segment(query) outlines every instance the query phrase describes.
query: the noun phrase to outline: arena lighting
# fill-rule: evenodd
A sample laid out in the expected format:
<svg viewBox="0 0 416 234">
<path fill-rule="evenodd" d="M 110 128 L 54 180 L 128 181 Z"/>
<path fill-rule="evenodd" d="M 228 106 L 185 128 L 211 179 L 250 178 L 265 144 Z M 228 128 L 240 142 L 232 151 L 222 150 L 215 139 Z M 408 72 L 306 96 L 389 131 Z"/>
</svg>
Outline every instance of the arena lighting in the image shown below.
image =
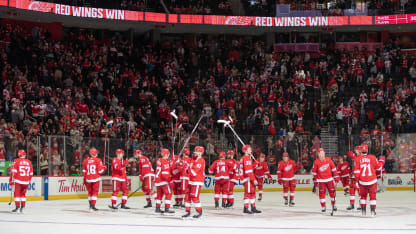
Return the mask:
<svg viewBox="0 0 416 234">
<path fill-rule="evenodd" d="M 133 11 L 117 9 L 110 9 L 87 7 L 82 7 L 51 3 L 47 2 L 23 0 L 9 1 L 0 0 L 0 5 L 15 8 L 61 15 L 88 18 L 119 20 L 166 23 L 191 24 L 218 25 L 246 26 L 265 27 L 318 27 L 337 26 L 360 25 L 384 25 L 407 24 L 416 23 L 416 14 L 391 15 L 377 16 L 321 16 L 299 17 L 271 17 L 247 16 L 202 15 L 182 14 L 170 14 L 151 12 Z"/>
</svg>

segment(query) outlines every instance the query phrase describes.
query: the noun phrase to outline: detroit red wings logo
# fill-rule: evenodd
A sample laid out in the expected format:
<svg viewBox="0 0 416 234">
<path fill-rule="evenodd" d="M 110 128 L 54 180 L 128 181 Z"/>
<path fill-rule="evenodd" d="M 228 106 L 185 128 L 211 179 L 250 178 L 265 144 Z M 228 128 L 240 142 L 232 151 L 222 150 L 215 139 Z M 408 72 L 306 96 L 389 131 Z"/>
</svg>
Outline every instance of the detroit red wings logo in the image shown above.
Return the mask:
<svg viewBox="0 0 416 234">
<path fill-rule="evenodd" d="M 227 18 L 224 24 L 227 25 L 250 25 L 251 23 L 251 17 L 241 16 L 231 16 Z"/>
<path fill-rule="evenodd" d="M 325 171 L 329 168 L 329 164 L 326 164 L 322 165 L 319 169 L 320 172 L 324 172 Z"/>
<path fill-rule="evenodd" d="M 51 12 L 52 6 L 53 5 L 48 3 L 42 2 L 34 1 L 29 4 L 28 9 L 29 10 L 41 12 Z"/>
<path fill-rule="evenodd" d="M 341 170 L 345 170 L 347 166 L 345 165 L 341 167 Z"/>
<path fill-rule="evenodd" d="M 286 171 L 290 171 L 292 169 L 292 165 L 287 165 L 289 166 L 286 166 L 284 170 Z"/>
</svg>

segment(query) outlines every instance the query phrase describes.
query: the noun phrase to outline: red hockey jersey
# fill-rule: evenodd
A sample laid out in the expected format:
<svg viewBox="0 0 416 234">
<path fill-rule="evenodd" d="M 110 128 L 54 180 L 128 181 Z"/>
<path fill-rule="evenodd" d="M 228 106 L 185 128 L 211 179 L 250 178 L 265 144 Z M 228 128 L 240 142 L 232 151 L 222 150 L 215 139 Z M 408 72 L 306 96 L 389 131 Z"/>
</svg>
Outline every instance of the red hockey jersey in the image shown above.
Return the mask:
<svg viewBox="0 0 416 234">
<path fill-rule="evenodd" d="M 346 177 L 348 177 L 349 176 L 351 172 L 350 167 L 347 161 L 345 161 L 341 164 L 340 162 L 337 166 L 337 169 L 338 173 L 341 178 Z"/>
<path fill-rule="evenodd" d="M 256 178 L 264 178 L 264 176 L 267 176 L 270 180 L 271 178 L 270 173 L 268 167 L 268 165 L 266 161 L 264 161 L 256 164 L 254 168 L 254 173 Z"/>
<path fill-rule="evenodd" d="M 375 156 L 373 155 L 363 155 L 357 159 L 355 163 L 353 171 L 355 179 L 359 181 L 360 184 L 365 185 L 371 185 L 375 183 L 377 183 L 377 178 L 376 171 L 381 171 L 382 169 L 382 164 L 378 162 Z"/>
<path fill-rule="evenodd" d="M 115 180 L 123 182 L 126 181 L 127 177 L 126 172 L 126 168 L 129 164 L 128 160 L 121 160 L 117 158 L 113 158 L 112 163 L 112 180 Z"/>
<path fill-rule="evenodd" d="M 204 158 L 201 157 L 192 161 L 189 171 L 190 180 L 190 184 L 193 185 L 198 185 L 202 186 L 204 185 L 205 175 L 204 171 L 205 169 L 205 162 Z"/>
<path fill-rule="evenodd" d="M 234 183 L 238 183 L 239 176 L 238 169 L 239 168 L 238 163 L 235 159 L 227 159 L 227 161 L 229 172 L 229 176 L 230 180 L 234 182 Z"/>
<path fill-rule="evenodd" d="M 181 176 L 180 178 L 182 182 L 184 180 L 189 181 L 189 169 L 191 165 L 192 161 L 192 159 L 188 157 L 183 157 L 181 161 L 181 165 L 179 167 L 181 172 Z"/>
<path fill-rule="evenodd" d="M 14 160 L 11 171 L 12 173 L 9 181 L 12 183 L 25 184 L 25 185 L 30 183 L 31 179 L 33 176 L 33 169 L 31 161 L 27 159 L 22 158 L 18 158 Z"/>
<path fill-rule="evenodd" d="M 83 165 L 83 175 L 86 182 L 91 183 L 96 182 L 101 180 L 101 179 L 100 175 L 105 172 L 106 167 L 102 162 L 100 158 L 92 157 L 88 157 L 84 160 Z"/>
<path fill-rule="evenodd" d="M 215 180 L 218 180 L 223 179 L 228 180 L 229 178 L 229 170 L 228 166 L 227 161 L 226 159 L 221 159 L 214 161 L 214 163 L 210 166 L 208 171 L 211 174 L 215 173 Z"/>
<path fill-rule="evenodd" d="M 149 160 L 146 156 L 141 156 L 139 159 L 139 167 L 140 177 L 143 179 L 149 177 L 154 177 L 154 170 Z"/>
<path fill-rule="evenodd" d="M 324 160 L 316 159 L 314 162 L 312 170 L 313 177 L 315 178 L 317 182 L 325 182 L 332 181 L 334 178 L 339 177 L 335 166 L 333 162 L 330 158 L 326 157 L 325 156 Z"/>
<path fill-rule="evenodd" d="M 171 170 L 169 161 L 163 158 L 159 158 L 157 162 L 156 172 L 155 185 L 157 186 L 168 185 L 171 180 Z"/>
<path fill-rule="evenodd" d="M 256 180 L 253 171 L 253 167 L 251 158 L 247 155 L 244 155 L 240 160 L 240 175 L 242 179 L 242 181 L 240 182 L 244 183 L 249 181 L 253 182 Z"/>
<path fill-rule="evenodd" d="M 295 179 L 295 174 L 294 174 L 299 168 L 297 167 L 292 159 L 289 159 L 287 163 L 282 160 L 278 164 L 277 174 L 279 179 L 283 180 L 288 181 Z"/>
</svg>

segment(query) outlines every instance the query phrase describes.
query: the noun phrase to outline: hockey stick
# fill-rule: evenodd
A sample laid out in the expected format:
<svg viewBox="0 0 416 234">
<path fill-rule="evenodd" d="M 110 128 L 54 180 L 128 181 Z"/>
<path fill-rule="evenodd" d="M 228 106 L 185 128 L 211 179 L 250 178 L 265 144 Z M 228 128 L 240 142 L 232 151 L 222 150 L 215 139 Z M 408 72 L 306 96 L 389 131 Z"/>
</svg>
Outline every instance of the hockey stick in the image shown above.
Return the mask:
<svg viewBox="0 0 416 234">
<path fill-rule="evenodd" d="M 230 125 L 230 121 L 222 120 L 218 120 L 217 123 L 221 123 L 230 128 L 234 135 L 235 135 L 242 145 L 246 145 L 245 144 L 235 131 L 233 127 Z M 254 160 L 256 160 L 252 154 L 250 154 L 250 157 Z"/>
<path fill-rule="evenodd" d="M 142 186 L 141 187 L 141 183 L 139 183 L 139 187 L 128 196 L 126 200 L 127 200 L 137 192 L 140 190 Z M 122 202 L 119 202 L 121 203 L 117 204 L 116 208 L 119 208 L 121 206 Z"/>
<path fill-rule="evenodd" d="M 200 123 L 203 118 L 207 116 L 205 115 L 203 113 L 194 127 L 192 131 L 185 141 L 185 142 L 179 154 L 181 156 L 183 152 L 183 151 L 188 144 L 190 139 L 196 130 Z"/>
<path fill-rule="evenodd" d="M 176 124 L 178 120 L 178 118 L 176 114 L 175 115 L 175 110 L 173 110 L 170 114 L 175 120 L 175 131 L 173 125 L 173 121 L 172 119 L 171 126 L 172 142 L 172 155 L 174 155 L 174 148 L 176 133 Z"/>
<path fill-rule="evenodd" d="M 14 190 L 15 189 L 15 185 L 12 185 L 11 193 L 10 196 L 10 200 L 8 204 L 10 206 L 12 202 Z M 11 179 L 12 183 L 14 180 L 13 175 L 14 175 L 12 171 L 11 177 L 12 175 L 12 181 Z M 11 167 L 13 167 L 13 162 L 12 165 Z"/>
</svg>

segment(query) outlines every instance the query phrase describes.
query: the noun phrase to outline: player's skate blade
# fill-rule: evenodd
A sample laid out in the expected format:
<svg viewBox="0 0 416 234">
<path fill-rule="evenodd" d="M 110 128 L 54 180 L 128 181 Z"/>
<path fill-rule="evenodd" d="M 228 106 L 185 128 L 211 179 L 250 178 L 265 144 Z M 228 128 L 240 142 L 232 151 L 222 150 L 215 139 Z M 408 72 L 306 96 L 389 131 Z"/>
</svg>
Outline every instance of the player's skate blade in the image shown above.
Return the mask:
<svg viewBox="0 0 416 234">
<path fill-rule="evenodd" d="M 150 202 L 148 202 L 146 206 L 143 207 L 146 208 L 151 208 L 152 207 L 152 203 Z"/>
<path fill-rule="evenodd" d="M 162 212 L 166 215 L 171 215 L 175 213 L 175 211 L 168 209 L 170 208 L 165 208 L 164 212 Z"/>
<path fill-rule="evenodd" d="M 227 206 L 226 202 L 224 201 L 222 201 L 222 206 L 221 204 L 222 208 L 226 208 Z"/>
<path fill-rule="evenodd" d="M 161 209 L 159 208 L 161 207 L 156 207 L 155 212 L 156 213 L 162 213 Z"/>
<path fill-rule="evenodd" d="M 127 204 L 122 204 L 120 208 L 121 209 L 125 209 L 126 210 L 131 208 L 125 205 Z"/>
<path fill-rule="evenodd" d="M 286 197 L 284 204 L 284 205 L 288 205 L 288 199 Z"/>
<path fill-rule="evenodd" d="M 23 206 L 21 207 L 20 208 L 20 213 L 23 214 L 24 212 L 24 208 L 26 207 Z"/>
<path fill-rule="evenodd" d="M 347 210 L 354 210 L 354 205 L 352 204 L 351 203 L 349 207 L 347 207 Z"/>
<path fill-rule="evenodd" d="M 252 207 L 251 212 L 254 214 L 262 213 L 262 212 L 256 209 L 256 207 Z"/>
<path fill-rule="evenodd" d="M 215 208 L 218 209 L 219 207 L 219 201 L 215 201 Z"/>
<path fill-rule="evenodd" d="M 17 207 L 10 212 L 14 213 L 19 213 L 20 209 L 20 207 Z"/>
<path fill-rule="evenodd" d="M 191 214 L 190 212 L 186 212 L 185 215 L 182 216 L 182 218 L 185 218 L 183 219 L 188 218 L 192 215 Z"/>
<path fill-rule="evenodd" d="M 248 208 L 244 208 L 243 213 L 246 214 L 253 214 Z"/>
<path fill-rule="evenodd" d="M 98 211 L 98 209 L 94 206 L 96 205 L 91 205 L 90 210 L 93 211 Z"/>
<path fill-rule="evenodd" d="M 115 211 L 119 209 L 113 204 L 108 206 L 112 211 Z"/>
<path fill-rule="evenodd" d="M 261 201 L 262 200 L 262 196 L 259 196 L 258 201 Z"/>
<path fill-rule="evenodd" d="M 201 217 L 202 216 L 202 212 L 203 211 L 199 212 L 195 215 L 194 214 L 193 218 L 197 219 Z"/>
<path fill-rule="evenodd" d="M 371 217 L 375 217 L 376 215 L 376 213 L 374 208 L 371 208 Z"/>
<path fill-rule="evenodd" d="M 321 212 L 326 212 L 326 207 L 322 207 L 321 210 Z"/>
<path fill-rule="evenodd" d="M 294 207 L 295 205 L 294 201 L 292 200 L 290 200 L 289 205 L 290 207 Z"/>
</svg>

